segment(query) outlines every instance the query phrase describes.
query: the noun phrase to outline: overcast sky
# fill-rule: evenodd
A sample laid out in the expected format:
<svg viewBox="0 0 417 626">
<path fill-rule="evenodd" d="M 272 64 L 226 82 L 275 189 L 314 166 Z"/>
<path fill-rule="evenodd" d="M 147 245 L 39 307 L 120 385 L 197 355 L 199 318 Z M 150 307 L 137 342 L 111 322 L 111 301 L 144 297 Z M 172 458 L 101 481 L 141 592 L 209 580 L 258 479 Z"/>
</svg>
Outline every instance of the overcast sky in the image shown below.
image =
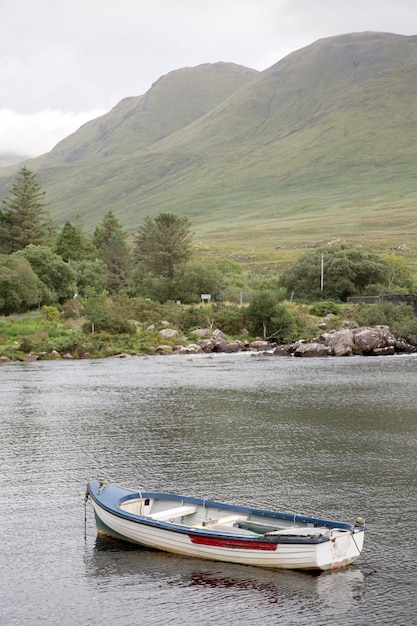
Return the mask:
<svg viewBox="0 0 417 626">
<path fill-rule="evenodd" d="M 86 121 L 107 112 L 124 97 L 142 95 L 162 75 L 179 68 L 220 61 L 231 62 L 260 70 L 266 69 L 288 54 L 321 38 L 350 32 L 377 31 L 409 35 L 417 35 L 417 5 L 415 0 L 0 0 L 0 154 L 8 151 L 35 156 L 48 151 L 60 140 L 76 130 Z"/>
</svg>

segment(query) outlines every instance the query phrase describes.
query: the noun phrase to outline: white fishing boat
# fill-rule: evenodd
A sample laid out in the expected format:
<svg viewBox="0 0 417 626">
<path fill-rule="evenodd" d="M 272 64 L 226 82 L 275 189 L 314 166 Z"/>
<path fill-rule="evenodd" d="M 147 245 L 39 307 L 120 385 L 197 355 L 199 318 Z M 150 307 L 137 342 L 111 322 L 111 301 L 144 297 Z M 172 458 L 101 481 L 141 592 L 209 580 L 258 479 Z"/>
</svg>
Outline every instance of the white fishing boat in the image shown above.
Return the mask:
<svg viewBox="0 0 417 626">
<path fill-rule="evenodd" d="M 86 494 L 93 506 L 98 533 L 108 535 L 131 543 L 186 556 L 270 568 L 305 570 L 326 570 L 344 567 L 354 562 L 362 551 L 365 529 L 363 518 L 358 518 L 355 523 L 335 521 L 296 514 L 286 513 L 224 503 L 193 497 L 124 488 L 101 481 L 88 483 Z"/>
</svg>

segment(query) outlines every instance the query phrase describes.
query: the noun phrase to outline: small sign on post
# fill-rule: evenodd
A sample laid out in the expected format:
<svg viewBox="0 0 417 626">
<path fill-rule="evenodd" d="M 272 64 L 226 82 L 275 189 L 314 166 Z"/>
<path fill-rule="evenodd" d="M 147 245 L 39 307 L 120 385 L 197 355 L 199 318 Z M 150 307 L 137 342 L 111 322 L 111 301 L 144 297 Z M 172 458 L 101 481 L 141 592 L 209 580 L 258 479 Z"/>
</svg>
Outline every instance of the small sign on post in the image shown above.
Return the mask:
<svg viewBox="0 0 417 626">
<path fill-rule="evenodd" d="M 201 294 L 201 301 L 204 302 L 210 302 L 211 300 L 211 294 Z"/>
</svg>

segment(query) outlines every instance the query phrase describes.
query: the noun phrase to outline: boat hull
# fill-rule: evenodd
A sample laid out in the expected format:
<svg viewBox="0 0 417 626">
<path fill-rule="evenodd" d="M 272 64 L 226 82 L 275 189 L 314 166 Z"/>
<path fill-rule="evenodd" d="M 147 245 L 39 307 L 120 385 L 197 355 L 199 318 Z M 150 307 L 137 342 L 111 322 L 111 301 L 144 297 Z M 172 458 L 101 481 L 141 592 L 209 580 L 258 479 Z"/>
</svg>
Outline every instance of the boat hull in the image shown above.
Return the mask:
<svg viewBox="0 0 417 626">
<path fill-rule="evenodd" d="M 259 534 L 234 528 L 233 532 L 224 525 L 223 531 L 214 531 L 197 525 L 189 526 L 182 523 L 159 521 L 148 516 L 138 515 L 124 511 L 119 506 L 123 498 L 121 488 L 107 487 L 102 491 L 97 483 L 89 483 L 88 492 L 93 505 L 98 533 L 107 535 L 132 543 L 184 556 L 276 569 L 319 570 L 338 569 L 354 562 L 361 552 L 364 538 L 364 529 L 335 528 L 327 537 L 294 537 Z M 100 495 L 107 489 L 116 489 L 114 494 L 100 500 Z M 254 514 L 255 509 L 236 507 L 236 512 L 250 511 Z M 227 513 L 234 509 L 228 505 Z"/>
</svg>

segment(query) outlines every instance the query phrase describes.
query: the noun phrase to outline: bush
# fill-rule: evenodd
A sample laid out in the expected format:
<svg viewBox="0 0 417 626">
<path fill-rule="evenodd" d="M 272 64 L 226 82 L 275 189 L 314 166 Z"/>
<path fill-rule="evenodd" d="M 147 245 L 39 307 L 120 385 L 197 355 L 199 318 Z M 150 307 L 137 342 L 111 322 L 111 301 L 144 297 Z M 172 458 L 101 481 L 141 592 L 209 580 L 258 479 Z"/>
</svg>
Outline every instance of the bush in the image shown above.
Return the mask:
<svg viewBox="0 0 417 626">
<path fill-rule="evenodd" d="M 306 252 L 287 270 L 281 275 L 279 281 L 281 286 L 287 290 L 287 296 L 294 292 L 297 301 L 313 302 L 322 298 L 346 301 L 348 297 L 356 294 L 369 295 L 373 293 L 377 285 L 385 285 L 389 269 L 388 263 L 372 251 L 345 243 L 338 243 L 330 246 L 325 246 Z M 324 276 L 324 286 L 320 279 Z"/>
<path fill-rule="evenodd" d="M 213 326 L 219 328 L 227 335 L 240 335 L 244 326 L 245 326 L 244 316 L 246 309 L 242 308 L 237 305 L 230 305 L 214 304 L 212 310 L 212 316 Z"/>
<path fill-rule="evenodd" d="M 83 338 L 80 332 L 75 331 L 71 331 L 70 335 L 65 335 L 57 337 L 52 339 L 50 338 L 48 342 L 47 349 L 50 353 L 53 350 L 55 350 L 61 354 L 69 353 L 73 355 L 80 355 L 87 351 L 83 342 Z"/>
<path fill-rule="evenodd" d="M 48 335 L 46 331 L 40 330 L 34 330 L 32 333 L 24 335 L 20 337 L 20 350 L 27 354 L 36 352 L 45 351 L 47 347 Z"/>
<path fill-rule="evenodd" d="M 310 308 L 310 313 L 318 317 L 323 317 L 329 314 L 339 315 L 340 310 L 340 305 L 336 302 L 332 300 L 324 300 L 313 304 Z"/>
<path fill-rule="evenodd" d="M 301 329 L 300 320 L 296 312 L 284 304 L 278 304 L 272 321 L 274 328 L 272 336 L 277 343 L 286 343 L 298 339 L 300 335 Z"/>
<path fill-rule="evenodd" d="M 360 325 L 367 326 L 384 325 L 389 326 L 392 333 L 398 338 L 402 338 L 412 344 L 417 346 L 417 319 L 412 307 L 403 303 L 397 306 L 390 302 L 381 302 L 374 304 L 367 304 L 361 303 L 352 309 L 350 313 L 350 317 L 354 316 L 354 318 Z"/>
<path fill-rule="evenodd" d="M 42 308 L 42 312 L 43 314 L 49 322 L 55 322 L 59 321 L 61 315 L 59 310 L 55 307 L 51 306 L 43 306 Z"/>
<path fill-rule="evenodd" d="M 391 331 L 392 331 L 395 337 L 404 339 L 404 340 L 413 345 L 417 346 L 417 319 L 415 316 L 414 319 L 404 319 L 400 322 L 394 322 L 391 327 Z"/>
<path fill-rule="evenodd" d="M 87 334 L 90 333 L 99 333 L 106 332 L 112 335 L 124 334 L 131 335 L 136 334 L 136 326 L 124 318 L 117 316 L 103 313 L 94 319 L 94 324 L 90 321 L 85 322 L 82 327 L 83 332 Z"/>
</svg>

